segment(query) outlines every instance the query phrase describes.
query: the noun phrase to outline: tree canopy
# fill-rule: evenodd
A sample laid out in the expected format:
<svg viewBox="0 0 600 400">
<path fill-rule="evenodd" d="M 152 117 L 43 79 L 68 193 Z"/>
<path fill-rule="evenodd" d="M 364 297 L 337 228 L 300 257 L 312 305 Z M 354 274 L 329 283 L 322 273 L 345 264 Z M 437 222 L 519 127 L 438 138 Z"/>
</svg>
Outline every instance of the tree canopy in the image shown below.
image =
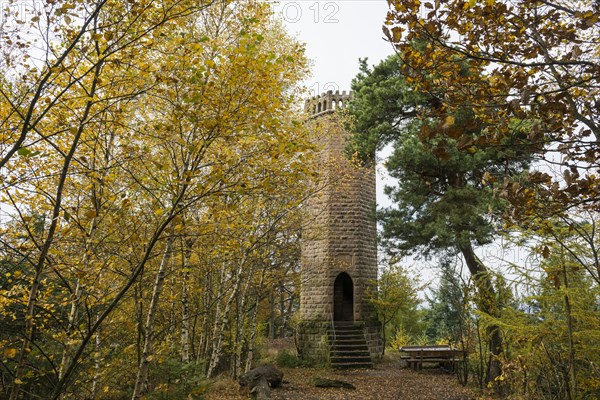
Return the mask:
<svg viewBox="0 0 600 400">
<path fill-rule="evenodd" d="M 0 120 L 0 149 L 2 220 L 0 231 L 0 274 L 9 281 L 0 284 L 0 397 L 13 399 L 42 397 L 56 399 L 111 397 L 139 399 L 151 392 L 179 398 L 202 394 L 201 379 L 227 369 L 235 376 L 251 365 L 264 298 L 281 294 L 283 307 L 292 309 L 296 280 L 299 223 L 298 215 L 311 169 L 313 147 L 295 110 L 299 83 L 308 70 L 302 47 L 272 19 L 269 5 L 253 1 L 108 1 L 76 2 L 60 0 L 41 4 L 28 15 L 17 15 L 22 9 L 3 8 L 2 21 L 26 21 L 1 25 Z M 183 394 L 174 393 L 160 372 L 165 364 L 177 365 L 183 376 L 193 376 Z"/>
<path fill-rule="evenodd" d="M 438 1 L 391 1 L 384 31 L 403 61 L 402 70 L 407 80 L 425 94 L 444 90 L 439 111 L 455 110 L 467 105 L 484 127 L 468 145 L 494 147 L 513 134 L 515 123 L 522 127 L 528 141 L 538 149 L 537 155 L 553 164 L 560 158 L 557 176 L 544 171 L 532 173 L 529 181 L 505 187 L 511 194 L 516 218 L 544 211 L 548 215 L 582 204 L 596 210 L 598 203 L 598 149 L 597 142 L 600 132 L 600 105 L 598 98 L 600 87 L 600 27 L 598 3 L 592 0 L 520 1 L 467 1 L 462 0 Z M 556 153 L 546 153 L 550 148 Z"/>
<path fill-rule="evenodd" d="M 398 183 L 385 189 L 394 205 L 382 212 L 384 237 L 395 240 L 393 248 L 409 251 L 417 250 L 427 252 L 490 242 L 499 226 L 501 216 L 507 204 L 494 184 L 517 177 L 528 168 L 531 157 L 531 146 L 513 142 L 521 133 L 516 127 L 511 137 L 501 145 L 489 147 L 464 146 L 486 128 L 468 107 L 458 108 L 452 112 L 446 110 L 441 118 L 421 117 L 420 112 L 438 112 L 441 105 L 438 99 L 445 94 L 440 88 L 435 95 L 424 93 L 409 83 L 403 75 L 401 57 L 394 55 L 371 69 L 362 61 L 361 72 L 353 82 L 354 97 L 349 110 L 354 116 L 356 132 L 351 149 L 367 155 L 371 149 L 393 143 L 393 152 L 384 164 L 390 174 Z"/>
</svg>

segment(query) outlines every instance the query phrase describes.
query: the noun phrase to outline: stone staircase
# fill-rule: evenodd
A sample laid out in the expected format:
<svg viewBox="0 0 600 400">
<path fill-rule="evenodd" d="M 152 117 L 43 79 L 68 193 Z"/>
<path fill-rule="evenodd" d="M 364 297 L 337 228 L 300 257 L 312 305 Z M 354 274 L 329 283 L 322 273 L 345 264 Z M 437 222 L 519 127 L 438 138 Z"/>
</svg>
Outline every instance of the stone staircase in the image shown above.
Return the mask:
<svg viewBox="0 0 600 400">
<path fill-rule="evenodd" d="M 371 359 L 369 349 L 364 335 L 363 328 L 350 323 L 336 322 L 333 330 L 329 330 L 330 358 L 331 368 L 340 369 L 369 368 L 373 368 L 373 363 Z"/>
</svg>

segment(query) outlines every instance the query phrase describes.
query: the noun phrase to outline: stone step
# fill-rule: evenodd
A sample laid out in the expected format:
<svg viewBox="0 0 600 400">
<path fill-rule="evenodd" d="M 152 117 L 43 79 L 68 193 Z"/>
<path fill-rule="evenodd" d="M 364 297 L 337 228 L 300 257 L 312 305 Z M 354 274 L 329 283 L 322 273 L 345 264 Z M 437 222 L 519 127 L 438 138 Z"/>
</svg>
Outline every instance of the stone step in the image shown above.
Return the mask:
<svg viewBox="0 0 600 400">
<path fill-rule="evenodd" d="M 339 345 L 331 348 L 330 353 L 330 357 L 339 356 L 351 356 L 370 357 L 370 352 L 367 346 L 365 345 L 351 347 L 339 346 Z"/>
<path fill-rule="evenodd" d="M 372 362 L 364 363 L 360 363 L 353 362 L 349 363 L 331 363 L 332 368 L 337 369 L 371 369 L 373 368 L 373 364 Z"/>
<path fill-rule="evenodd" d="M 356 345 L 352 345 L 334 344 L 330 347 L 332 352 L 333 351 L 343 352 L 360 351 L 369 351 L 368 347 L 365 342 L 362 344 Z"/>
<path fill-rule="evenodd" d="M 363 368 L 373 368 L 373 364 L 371 359 L 369 350 L 362 327 L 356 326 L 351 323 L 340 324 L 336 323 L 333 329 L 329 330 L 328 335 L 330 346 L 330 360 L 332 368 L 340 369 Z"/>
<path fill-rule="evenodd" d="M 369 361 L 371 361 L 370 357 L 370 353 L 362 351 L 358 352 L 338 351 L 339 352 L 331 353 L 330 355 L 330 359 L 337 358 L 335 359 L 342 358 L 340 359 L 349 358 L 366 359 Z"/>
<path fill-rule="evenodd" d="M 360 345 L 364 344 L 366 345 L 365 339 L 363 338 L 361 339 L 358 338 L 354 339 L 350 339 L 340 340 L 338 339 L 334 340 L 330 340 L 330 342 L 334 345 L 338 344 L 343 345 L 349 346 L 356 345 Z"/>
<path fill-rule="evenodd" d="M 334 357 L 330 359 L 331 364 L 350 363 L 357 363 L 362 364 L 367 363 L 371 363 L 371 360 L 369 356 L 346 356 L 342 357 Z"/>
<path fill-rule="evenodd" d="M 364 337 L 364 333 L 362 331 L 350 332 L 339 332 L 341 331 L 331 332 L 332 331 L 328 332 L 328 336 L 333 338 L 335 336 L 336 338 L 341 337 L 355 336 L 358 337 Z"/>
<path fill-rule="evenodd" d="M 345 338 L 339 339 L 341 338 L 336 338 L 335 340 L 332 338 L 329 339 L 329 343 L 337 343 L 350 345 L 355 344 L 360 344 L 365 343 L 365 339 L 360 337 L 355 337 L 351 338 Z"/>
<path fill-rule="evenodd" d="M 362 330 L 350 331 L 351 330 L 346 331 L 342 331 L 336 330 L 338 331 L 328 331 L 328 335 L 333 336 L 333 335 L 338 336 L 344 336 L 353 335 L 364 336 L 364 332 Z"/>
</svg>

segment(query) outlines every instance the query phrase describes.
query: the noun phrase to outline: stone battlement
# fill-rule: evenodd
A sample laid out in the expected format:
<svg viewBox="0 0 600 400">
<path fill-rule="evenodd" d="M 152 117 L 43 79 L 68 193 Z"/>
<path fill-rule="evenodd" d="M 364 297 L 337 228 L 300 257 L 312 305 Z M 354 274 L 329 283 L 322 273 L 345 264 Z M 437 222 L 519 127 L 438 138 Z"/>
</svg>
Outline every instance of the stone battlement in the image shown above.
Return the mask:
<svg viewBox="0 0 600 400">
<path fill-rule="evenodd" d="M 314 96 L 305 101 L 305 112 L 314 117 L 318 115 L 333 112 L 338 109 L 342 109 L 346 107 L 352 96 L 351 92 L 342 91 L 341 94 L 339 90 L 334 92 L 330 90 L 318 96 Z"/>
</svg>

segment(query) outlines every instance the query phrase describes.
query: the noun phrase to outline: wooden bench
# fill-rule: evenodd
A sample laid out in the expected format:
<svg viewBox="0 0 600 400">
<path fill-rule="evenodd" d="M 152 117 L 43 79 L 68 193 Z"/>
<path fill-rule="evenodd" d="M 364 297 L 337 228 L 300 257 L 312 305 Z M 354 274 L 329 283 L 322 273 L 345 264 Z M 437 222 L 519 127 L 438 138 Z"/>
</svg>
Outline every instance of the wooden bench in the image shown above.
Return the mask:
<svg viewBox="0 0 600 400">
<path fill-rule="evenodd" d="M 456 364 L 462 362 L 464 353 L 462 350 L 456 349 L 449 346 L 441 345 L 437 345 L 435 346 L 404 346 L 399 349 L 401 353 L 401 358 L 405 360 L 408 364 L 408 366 L 414 370 L 421 370 L 423 366 L 423 363 L 437 363 L 441 366 L 450 370 L 453 371 Z"/>
</svg>

